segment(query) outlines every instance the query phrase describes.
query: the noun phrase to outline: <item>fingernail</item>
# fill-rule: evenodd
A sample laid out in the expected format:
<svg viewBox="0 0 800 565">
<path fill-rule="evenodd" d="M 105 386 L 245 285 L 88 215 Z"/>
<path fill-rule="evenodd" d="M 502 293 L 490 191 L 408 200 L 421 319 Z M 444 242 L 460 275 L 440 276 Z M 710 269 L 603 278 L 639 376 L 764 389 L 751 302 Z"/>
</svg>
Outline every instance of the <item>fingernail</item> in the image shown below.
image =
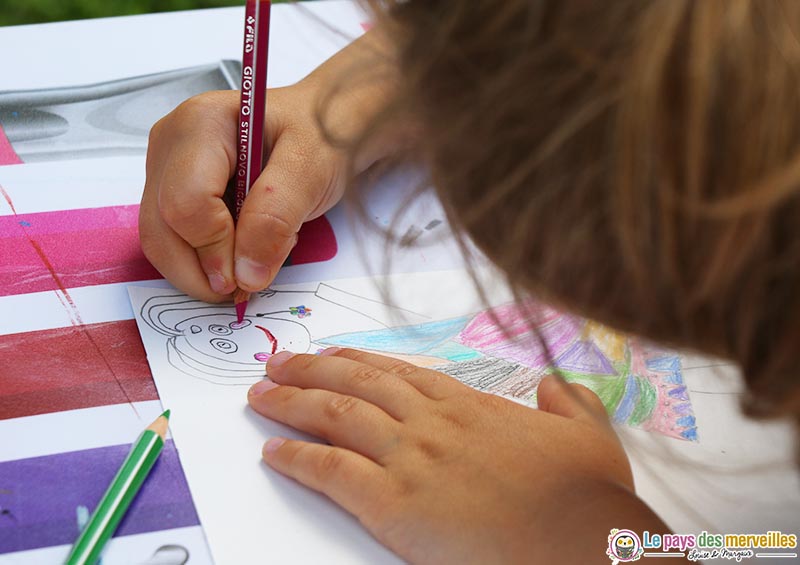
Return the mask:
<svg viewBox="0 0 800 565">
<path fill-rule="evenodd" d="M 267 266 L 263 265 L 245 257 L 236 258 L 235 265 L 235 276 L 238 282 L 247 289 L 258 290 L 265 288 L 269 280 L 270 270 Z"/>
<path fill-rule="evenodd" d="M 319 353 L 320 356 L 330 356 L 336 354 L 337 352 L 341 351 L 342 347 L 328 347 Z"/>
<path fill-rule="evenodd" d="M 295 355 L 295 353 L 288 351 L 282 351 L 271 356 L 267 363 L 267 367 L 278 367 L 287 361 Z"/>
<path fill-rule="evenodd" d="M 226 288 L 227 284 L 225 278 L 219 273 L 211 273 L 207 275 L 210 286 L 213 291 L 218 294 L 226 294 Z"/>
<path fill-rule="evenodd" d="M 251 396 L 256 396 L 275 388 L 279 385 L 268 379 L 265 379 L 253 385 L 250 389 L 248 394 Z"/>
<path fill-rule="evenodd" d="M 265 454 L 269 454 L 273 453 L 282 445 L 287 441 L 282 438 L 275 437 L 268 440 L 264 445 L 262 451 Z"/>
</svg>

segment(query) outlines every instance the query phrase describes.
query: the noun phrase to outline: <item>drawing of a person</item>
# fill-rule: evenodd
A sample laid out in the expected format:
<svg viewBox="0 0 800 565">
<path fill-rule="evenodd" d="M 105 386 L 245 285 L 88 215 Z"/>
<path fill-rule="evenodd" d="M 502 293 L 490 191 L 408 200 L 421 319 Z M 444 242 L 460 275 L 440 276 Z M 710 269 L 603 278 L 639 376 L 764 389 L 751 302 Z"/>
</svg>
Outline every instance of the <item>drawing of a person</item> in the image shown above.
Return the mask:
<svg viewBox="0 0 800 565">
<path fill-rule="evenodd" d="M 320 284 L 310 291 L 264 291 L 251 301 L 248 312 L 241 324 L 237 323 L 233 308 L 228 305 L 212 305 L 180 295 L 168 294 L 151 297 L 142 305 L 141 318 L 152 328 L 167 337 L 166 344 L 168 362 L 182 372 L 216 384 L 231 385 L 250 385 L 264 376 L 265 364 L 271 355 L 286 350 L 301 353 L 314 352 L 323 346 L 317 341 L 324 336 L 346 331 L 385 329 L 401 320 L 420 322 L 422 316 L 339 290 L 325 284 Z"/>
</svg>

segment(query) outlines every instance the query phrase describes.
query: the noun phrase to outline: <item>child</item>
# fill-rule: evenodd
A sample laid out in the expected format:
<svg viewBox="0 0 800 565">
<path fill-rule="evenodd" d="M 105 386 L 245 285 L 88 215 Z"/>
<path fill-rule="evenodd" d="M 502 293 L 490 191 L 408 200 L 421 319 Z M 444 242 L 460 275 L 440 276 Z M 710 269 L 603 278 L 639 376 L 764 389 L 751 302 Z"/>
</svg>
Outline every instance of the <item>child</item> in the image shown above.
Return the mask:
<svg viewBox="0 0 800 565">
<path fill-rule="evenodd" d="M 748 383 L 747 413 L 762 416 L 800 415 L 800 389 L 797 385 L 800 333 L 800 198 L 800 2 L 730 0 L 551 0 L 411 0 L 372 3 L 379 25 L 295 86 L 268 93 L 270 161 L 245 203 L 236 231 L 220 197 L 234 166 L 237 92 L 209 93 L 186 102 L 153 127 L 141 216 L 142 245 L 148 257 L 174 285 L 205 301 L 224 301 L 237 284 L 251 292 L 266 287 L 293 245 L 300 224 L 325 212 L 342 197 L 348 178 L 393 153 L 426 165 L 451 221 L 498 265 L 521 296 L 534 293 L 615 328 L 738 362 Z M 601 551 L 611 527 L 666 532 L 666 525 L 634 494 L 630 466 L 597 398 L 587 390 L 549 377 L 540 384 L 538 412 L 469 388 L 437 372 L 369 353 L 331 347 L 320 356 L 281 353 L 268 360 L 269 379 L 254 385 L 247 400 L 261 414 L 325 438 L 330 446 L 273 438 L 264 445 L 264 460 L 275 469 L 325 494 L 358 517 L 376 538 L 410 562 L 605 562 Z M 346 151 L 338 140 L 355 140 Z"/>
</svg>

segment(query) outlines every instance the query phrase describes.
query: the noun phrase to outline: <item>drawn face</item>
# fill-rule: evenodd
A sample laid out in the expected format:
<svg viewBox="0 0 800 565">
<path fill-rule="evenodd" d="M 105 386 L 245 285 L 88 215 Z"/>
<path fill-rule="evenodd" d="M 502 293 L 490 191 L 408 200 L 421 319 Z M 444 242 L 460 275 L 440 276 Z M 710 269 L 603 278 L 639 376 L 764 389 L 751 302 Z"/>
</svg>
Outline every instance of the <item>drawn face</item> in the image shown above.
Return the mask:
<svg viewBox="0 0 800 565">
<path fill-rule="evenodd" d="M 303 353 L 310 350 L 311 339 L 308 331 L 302 324 L 289 320 L 265 317 L 261 318 L 246 317 L 241 324 L 237 323 L 235 315 L 218 313 L 190 318 L 177 324 L 175 329 L 183 334 L 181 339 L 186 347 L 180 348 L 184 354 L 191 355 L 198 353 L 235 364 L 265 363 L 271 355 L 284 350 Z"/>
</svg>

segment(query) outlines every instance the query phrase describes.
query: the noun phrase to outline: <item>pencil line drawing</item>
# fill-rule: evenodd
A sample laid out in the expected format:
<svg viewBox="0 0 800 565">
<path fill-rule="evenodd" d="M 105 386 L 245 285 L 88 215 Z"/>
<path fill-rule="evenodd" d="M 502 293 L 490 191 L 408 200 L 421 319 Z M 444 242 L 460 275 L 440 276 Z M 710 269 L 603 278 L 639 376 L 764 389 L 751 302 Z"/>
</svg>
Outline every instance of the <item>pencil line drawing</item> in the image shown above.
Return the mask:
<svg viewBox="0 0 800 565">
<path fill-rule="evenodd" d="M 614 422 L 696 442 L 697 430 L 678 355 L 635 338 L 619 334 L 591 321 L 564 313 L 539 303 L 504 305 L 463 316 L 436 321 L 404 309 L 394 308 L 321 283 L 312 291 L 265 291 L 253 299 L 248 314 L 239 325 L 230 306 L 209 305 L 174 293 L 152 296 L 143 303 L 138 316 L 150 327 L 165 336 L 166 360 L 177 370 L 219 385 L 249 385 L 265 376 L 265 362 L 276 352 L 315 353 L 329 346 L 356 348 L 398 357 L 446 373 L 479 390 L 498 394 L 533 406 L 536 402 L 536 389 L 541 379 L 556 370 L 570 382 L 583 384 L 598 394 Z M 536 331 L 531 329 L 530 319 L 536 320 Z M 539 334 L 547 347 L 543 349 Z"/>
</svg>

